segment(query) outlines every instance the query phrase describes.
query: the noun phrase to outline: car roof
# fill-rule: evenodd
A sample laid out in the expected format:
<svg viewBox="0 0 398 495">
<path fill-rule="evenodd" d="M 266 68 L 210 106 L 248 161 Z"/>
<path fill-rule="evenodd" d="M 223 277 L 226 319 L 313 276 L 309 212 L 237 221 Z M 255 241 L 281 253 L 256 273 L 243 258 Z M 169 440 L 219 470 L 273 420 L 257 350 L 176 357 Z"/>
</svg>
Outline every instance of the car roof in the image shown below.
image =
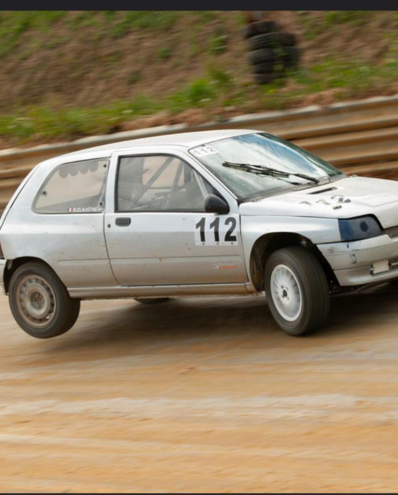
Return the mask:
<svg viewBox="0 0 398 495">
<path fill-rule="evenodd" d="M 191 132 L 186 132 L 164 135 L 155 136 L 130 140 L 111 143 L 104 145 L 89 148 L 62 155 L 62 157 L 72 157 L 76 155 L 88 154 L 94 152 L 104 152 L 104 156 L 110 156 L 112 152 L 124 151 L 138 147 L 145 146 L 155 146 L 159 145 L 168 146 L 180 146 L 188 149 L 197 146 L 211 142 L 231 137 L 260 131 L 256 130 L 240 129 L 228 129 L 224 130 L 201 131 Z"/>
</svg>

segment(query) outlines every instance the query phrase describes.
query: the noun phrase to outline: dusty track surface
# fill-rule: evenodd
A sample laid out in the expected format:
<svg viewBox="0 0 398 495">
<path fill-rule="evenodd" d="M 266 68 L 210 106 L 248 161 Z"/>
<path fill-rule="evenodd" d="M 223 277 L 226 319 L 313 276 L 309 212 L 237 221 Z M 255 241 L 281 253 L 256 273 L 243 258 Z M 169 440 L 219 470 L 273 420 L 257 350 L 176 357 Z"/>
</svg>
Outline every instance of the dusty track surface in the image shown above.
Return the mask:
<svg viewBox="0 0 398 495">
<path fill-rule="evenodd" d="M 0 390 L 0 490 L 4 492 L 140 492 L 237 492 L 241 491 L 330 492 L 396 492 L 398 488 L 398 289 L 387 285 L 365 293 L 333 300 L 330 321 L 324 330 L 305 338 L 289 337 L 276 327 L 262 298 L 216 298 L 175 300 L 155 306 L 141 305 L 134 301 L 84 302 L 79 322 L 68 334 L 52 340 L 40 341 L 27 336 L 12 319 L 6 297 L 0 296 L 1 347 Z"/>
</svg>

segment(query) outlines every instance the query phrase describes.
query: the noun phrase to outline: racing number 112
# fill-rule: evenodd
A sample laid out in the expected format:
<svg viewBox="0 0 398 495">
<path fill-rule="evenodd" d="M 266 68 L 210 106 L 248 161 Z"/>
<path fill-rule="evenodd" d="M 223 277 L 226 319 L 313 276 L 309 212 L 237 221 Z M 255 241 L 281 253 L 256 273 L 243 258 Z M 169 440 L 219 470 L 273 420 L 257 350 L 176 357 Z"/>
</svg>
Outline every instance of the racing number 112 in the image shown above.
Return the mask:
<svg viewBox="0 0 398 495">
<path fill-rule="evenodd" d="M 237 244 L 237 237 L 234 233 L 237 226 L 237 222 L 235 217 L 226 217 L 220 230 L 220 217 L 216 217 L 213 222 L 210 223 L 209 228 L 210 229 L 214 230 L 214 239 L 206 239 L 206 217 L 202 217 L 196 224 L 194 228 L 199 229 L 200 237 L 200 241 L 195 244 L 207 245 L 218 244 Z"/>
</svg>

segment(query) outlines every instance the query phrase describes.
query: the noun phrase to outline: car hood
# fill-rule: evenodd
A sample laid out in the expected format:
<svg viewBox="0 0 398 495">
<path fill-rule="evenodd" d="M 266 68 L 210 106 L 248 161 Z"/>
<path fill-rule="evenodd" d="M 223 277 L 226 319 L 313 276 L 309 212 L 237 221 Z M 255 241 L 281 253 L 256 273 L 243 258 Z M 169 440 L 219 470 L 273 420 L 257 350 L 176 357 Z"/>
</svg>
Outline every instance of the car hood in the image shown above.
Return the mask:
<svg viewBox="0 0 398 495">
<path fill-rule="evenodd" d="M 398 181 L 361 177 L 348 177 L 331 183 L 298 191 L 293 191 L 254 201 L 242 203 L 239 210 L 242 215 L 291 216 L 298 217 L 347 218 L 371 214 L 376 216 L 384 228 L 398 226 Z"/>
</svg>

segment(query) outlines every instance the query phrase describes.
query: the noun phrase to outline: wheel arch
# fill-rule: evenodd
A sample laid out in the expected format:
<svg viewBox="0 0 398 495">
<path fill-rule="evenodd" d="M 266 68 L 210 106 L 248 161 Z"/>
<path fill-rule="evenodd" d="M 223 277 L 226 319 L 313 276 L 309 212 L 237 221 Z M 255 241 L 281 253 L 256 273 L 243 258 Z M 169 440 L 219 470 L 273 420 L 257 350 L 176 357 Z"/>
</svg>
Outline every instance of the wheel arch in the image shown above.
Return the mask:
<svg viewBox="0 0 398 495">
<path fill-rule="evenodd" d="M 4 272 L 4 288 L 7 295 L 9 291 L 9 287 L 11 279 L 16 270 L 27 263 L 32 262 L 36 262 L 45 265 L 54 271 L 52 267 L 42 259 L 34 257 L 22 257 L 7 261 L 6 266 Z"/>
<path fill-rule="evenodd" d="M 301 234 L 292 232 L 278 232 L 265 234 L 259 237 L 255 242 L 252 247 L 249 260 L 249 268 L 251 280 L 256 290 L 264 290 L 264 272 L 266 263 L 270 255 L 278 249 L 294 246 L 301 246 L 313 253 L 320 263 L 325 274 L 330 288 L 334 287 L 339 285 L 332 268 L 316 245 L 308 238 Z"/>
</svg>

